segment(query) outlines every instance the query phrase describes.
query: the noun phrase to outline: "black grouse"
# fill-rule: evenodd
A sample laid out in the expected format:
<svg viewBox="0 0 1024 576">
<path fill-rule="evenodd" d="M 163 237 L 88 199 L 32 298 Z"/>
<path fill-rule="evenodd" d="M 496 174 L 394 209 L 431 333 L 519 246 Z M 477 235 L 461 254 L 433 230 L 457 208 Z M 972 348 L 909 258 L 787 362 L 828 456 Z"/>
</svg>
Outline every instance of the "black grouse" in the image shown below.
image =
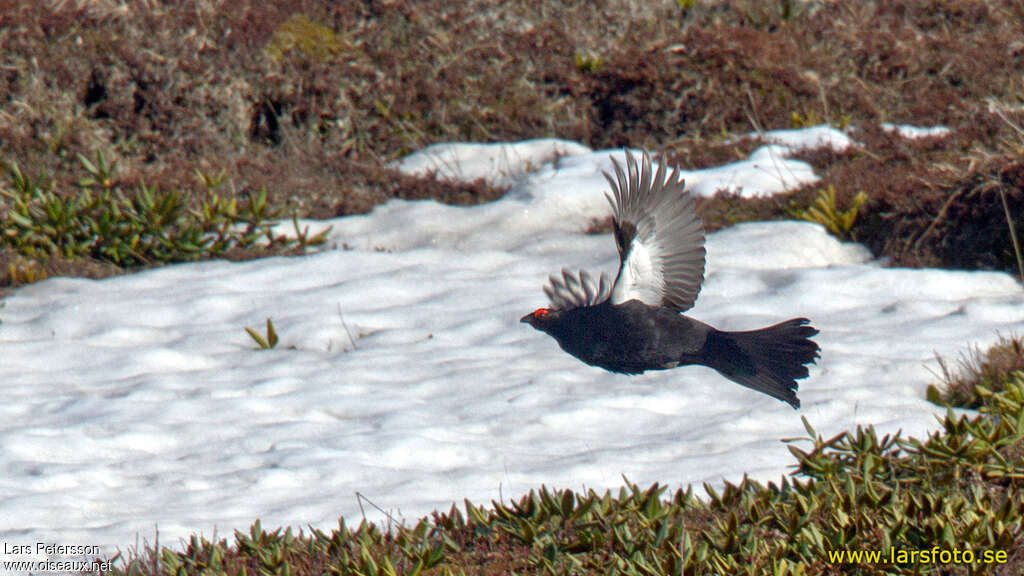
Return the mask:
<svg viewBox="0 0 1024 576">
<path fill-rule="evenodd" d="M 737 332 L 721 331 L 681 313 L 692 307 L 703 281 L 705 260 L 704 233 L 692 196 L 686 192 L 677 167 L 668 177 L 663 162 L 653 174 L 649 153 L 643 152 L 642 167 L 627 150 L 625 170 L 612 158 L 616 178 L 604 173 L 613 193 L 607 197 L 613 209 L 614 233 L 621 262 L 614 284 L 603 273 L 597 282 L 583 269 L 576 274 L 563 269 L 561 277 L 553 276 L 544 290 L 550 301 L 550 308 L 540 308 L 520 320 L 554 337 L 562 349 L 586 363 L 617 373 L 633 374 L 694 364 L 711 367 L 728 379 L 800 408 L 796 380 L 808 377 L 808 367 L 819 355 L 819 346 L 809 339 L 819 332 L 804 318 L 791 319 L 760 330 Z"/>
</svg>

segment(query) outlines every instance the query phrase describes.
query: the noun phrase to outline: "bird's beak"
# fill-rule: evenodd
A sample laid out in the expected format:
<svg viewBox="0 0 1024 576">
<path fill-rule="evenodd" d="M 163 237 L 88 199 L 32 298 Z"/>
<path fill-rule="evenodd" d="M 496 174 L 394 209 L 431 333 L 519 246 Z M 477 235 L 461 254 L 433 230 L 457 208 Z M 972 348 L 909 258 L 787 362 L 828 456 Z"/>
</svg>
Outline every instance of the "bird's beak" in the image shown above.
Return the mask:
<svg viewBox="0 0 1024 576">
<path fill-rule="evenodd" d="M 533 314 L 533 312 L 522 317 L 520 321 L 522 323 L 528 323 L 531 318 L 532 318 Z"/>
</svg>

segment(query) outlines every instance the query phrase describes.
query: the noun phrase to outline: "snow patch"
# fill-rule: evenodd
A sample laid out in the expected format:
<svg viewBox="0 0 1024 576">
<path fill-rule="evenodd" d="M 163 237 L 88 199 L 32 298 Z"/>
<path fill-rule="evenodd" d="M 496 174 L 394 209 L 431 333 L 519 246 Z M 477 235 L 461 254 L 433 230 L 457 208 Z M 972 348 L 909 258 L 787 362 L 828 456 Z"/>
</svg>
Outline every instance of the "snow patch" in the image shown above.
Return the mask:
<svg viewBox="0 0 1024 576">
<path fill-rule="evenodd" d="M 685 484 L 750 478 L 777 481 L 793 460 L 781 438 L 803 436 L 802 414 L 826 437 L 862 423 L 919 436 L 936 429 L 938 408 L 923 400 L 937 354 L 955 358 L 970 342 L 985 347 L 1003 334 L 1024 331 L 1024 295 L 1006 274 L 884 268 L 861 246 L 840 242 L 813 223 L 750 223 L 707 236 L 707 277 L 691 315 L 722 329 L 753 329 L 793 317 L 808 317 L 820 331 L 821 359 L 800 384 L 801 412 L 730 382 L 708 368 L 690 367 L 629 377 L 591 368 L 562 352 L 553 340 L 517 322 L 522 315 L 545 303 L 542 284 L 563 267 L 613 272 L 619 261 L 612 237 L 582 233 L 596 219 L 610 215 L 602 170 L 610 170 L 609 151 L 590 152 L 581 146 L 534 140 L 448 158 L 443 164 L 462 177 L 501 173 L 516 174 L 510 193 L 494 203 L 471 207 L 443 206 L 431 201 L 391 201 L 366 215 L 332 220 L 329 246 L 307 257 L 175 265 L 105 280 L 51 279 L 10 292 L 0 310 L 1 380 L 0 414 L 0 539 L 13 544 L 45 542 L 99 544 L 112 552 L 160 532 L 161 542 L 246 529 L 259 517 L 265 526 L 336 527 L 338 516 L 362 518 L 357 492 L 410 520 L 461 501 L 517 497 L 540 485 L 572 489 L 618 487 L 623 474 L 638 483 Z M 742 162 L 686 174 L 691 190 L 702 195 L 724 187 L 747 194 L 780 192 L 814 178 L 810 168 L 786 157 L 809 142 L 842 145 L 842 138 L 820 129 L 774 133 L 772 142 Z M 282 341 L 276 349 L 257 352 L 243 327 L 262 327 L 272 317 Z M 363 506 L 372 522 L 384 515 Z"/>
<path fill-rule="evenodd" d="M 901 137 L 907 139 L 936 138 L 943 138 L 951 134 L 950 128 L 944 126 L 920 127 L 903 124 L 899 125 L 888 123 L 882 123 L 881 126 L 886 132 L 895 133 Z"/>
</svg>

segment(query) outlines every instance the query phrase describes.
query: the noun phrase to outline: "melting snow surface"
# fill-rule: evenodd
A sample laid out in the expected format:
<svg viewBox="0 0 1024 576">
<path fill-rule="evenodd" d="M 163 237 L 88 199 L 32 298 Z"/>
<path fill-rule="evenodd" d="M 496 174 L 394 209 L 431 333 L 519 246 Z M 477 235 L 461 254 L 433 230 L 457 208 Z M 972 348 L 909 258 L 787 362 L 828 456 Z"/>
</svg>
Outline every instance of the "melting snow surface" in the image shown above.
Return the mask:
<svg viewBox="0 0 1024 576">
<path fill-rule="evenodd" d="M 903 138 L 908 139 L 931 138 L 943 138 L 949 135 L 951 132 L 949 128 L 944 126 L 924 127 L 920 127 L 909 125 L 897 125 L 889 123 L 882 123 L 881 126 L 886 132 L 894 132 Z"/>
<path fill-rule="evenodd" d="M 507 186 L 532 169 L 563 156 L 590 152 L 589 148 L 575 142 L 553 139 L 539 139 L 516 143 L 451 143 L 435 144 L 412 154 L 397 162 L 397 167 L 403 172 L 415 175 L 433 174 L 442 179 L 471 182 L 480 178 L 495 186 Z"/>
<path fill-rule="evenodd" d="M 971 343 L 991 344 L 999 335 L 1024 330 L 1024 297 L 1011 276 L 995 273 L 881 268 L 861 246 L 841 243 L 813 223 L 746 223 L 709 236 L 707 278 L 692 315 L 723 329 L 745 330 L 804 315 L 820 330 L 821 360 L 801 386 L 802 411 L 724 380 L 710 369 L 691 367 L 630 377 L 593 369 L 562 352 L 553 340 L 517 320 L 546 301 L 540 288 L 548 275 L 565 267 L 614 272 L 618 257 L 610 235 L 585 235 L 586 226 L 609 213 L 601 170 L 610 168 L 607 151 L 591 153 L 579 145 L 539 141 L 492 147 L 450 146 L 445 166 L 470 177 L 491 172 L 494 158 L 505 158 L 517 184 L 498 202 L 469 208 L 393 200 L 367 215 L 334 220 L 328 247 L 307 257 L 180 265 L 99 281 L 57 278 L 20 288 L 0 306 L 0 540 L 12 544 L 48 542 L 125 548 L 143 540 L 173 543 L 191 533 L 227 536 L 261 518 L 264 526 L 335 527 L 339 516 L 359 520 L 358 492 L 397 518 L 410 520 L 467 498 L 480 503 L 519 496 L 541 484 L 572 489 L 618 487 L 623 475 L 642 485 L 658 481 L 675 486 L 742 477 L 776 481 L 793 462 L 781 438 L 804 436 L 801 414 L 825 436 L 861 424 L 920 436 L 936 428 L 939 409 L 922 399 L 938 354 L 955 357 Z M 694 188 L 739 182 L 742 190 L 779 191 L 779 174 L 795 175 L 789 186 L 815 175 L 784 158 L 801 138 L 797 131 L 769 145 L 775 151 L 729 166 L 687 174 Z M 269 316 L 282 338 L 276 349 L 256 352 L 244 326 L 261 329 Z M 377 522 L 385 517 L 367 503 L 366 516 Z"/>
</svg>

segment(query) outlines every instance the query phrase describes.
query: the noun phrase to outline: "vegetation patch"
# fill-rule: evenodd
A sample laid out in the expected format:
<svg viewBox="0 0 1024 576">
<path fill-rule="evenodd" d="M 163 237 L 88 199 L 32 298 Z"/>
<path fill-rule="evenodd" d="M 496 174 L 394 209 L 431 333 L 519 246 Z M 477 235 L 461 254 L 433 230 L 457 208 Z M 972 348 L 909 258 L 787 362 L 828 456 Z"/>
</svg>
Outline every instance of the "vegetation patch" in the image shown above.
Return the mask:
<svg viewBox="0 0 1024 576">
<path fill-rule="evenodd" d="M 54 268 L 47 265 L 52 257 L 56 262 L 89 260 L 119 269 L 237 255 L 247 252 L 283 253 L 322 243 L 327 232 L 311 237 L 296 224 L 295 238 L 273 233 L 273 229 L 281 215 L 269 209 L 265 190 L 246 198 L 240 203 L 237 196 L 219 194 L 220 178 L 199 174 L 199 179 L 207 186 L 202 199 L 192 203 L 189 191 L 163 191 L 141 184 L 130 193 L 117 181 L 116 162 L 108 162 L 103 153 L 97 152 L 94 160 L 78 158 L 87 175 L 78 181 L 75 192 L 62 193 L 55 182 L 42 176 L 34 180 L 23 174 L 17 164 L 9 165 L 10 188 L 0 186 L 0 196 L 8 206 L 0 215 L 0 250 L 9 254 L 6 279 L 10 284 L 31 282 L 46 278 Z"/>
<path fill-rule="evenodd" d="M 829 186 L 820 190 L 816 199 L 811 205 L 803 209 L 797 208 L 789 210 L 789 214 L 795 218 L 821 224 L 832 234 L 842 239 L 846 239 L 857 217 L 859 208 L 867 201 L 867 196 L 862 192 L 858 193 L 853 199 L 849 208 L 842 210 L 837 206 L 834 186 Z"/>
<path fill-rule="evenodd" d="M 256 350 L 266 350 L 276 348 L 279 338 L 273 321 L 268 317 L 266 320 L 266 326 L 265 335 L 250 327 L 245 327 L 245 330 L 256 344 Z"/>
<path fill-rule="evenodd" d="M 145 191 L 179 191 L 183 211 L 200 211 L 207 195 L 194 174 L 224 174 L 218 194 L 241 207 L 264 189 L 269 212 L 317 218 L 359 213 L 393 197 L 429 198 L 456 203 L 486 202 L 501 196 L 504 190 L 403 176 L 390 166 L 395 159 L 433 143 L 453 141 L 489 142 L 560 136 L 600 149 L 628 146 L 667 150 L 686 168 L 702 168 L 743 157 L 757 142 L 735 138 L 755 131 L 826 123 L 849 131 L 861 145 L 851 153 L 806 152 L 824 181 L 789 198 L 745 199 L 726 196 L 705 203 L 702 212 L 709 231 L 750 219 L 789 219 L 788 209 L 810 207 L 819 189 L 834 189 L 837 206 L 850 206 L 860 193 L 868 196 L 848 234 L 897 265 L 1020 271 L 1013 240 L 1024 216 L 1023 60 L 1019 27 L 1024 11 L 1016 1 L 901 0 L 894 2 L 763 2 L 752 0 L 575 3 L 417 0 L 386 2 L 297 0 L 219 3 L 194 0 L 181 3 L 29 2 L 9 4 L 0 10 L 0 42 L 6 47 L 0 77 L 0 162 L 51 183 L 57 197 L 75 196 L 82 158 L 116 160 L 126 206 L 144 199 Z M 35 263 L 49 274 L 114 274 L 155 259 L 128 258 L 123 264 L 82 266 L 73 256 Z M 880 127 L 883 122 L 948 126 L 950 135 L 909 141 Z M 18 209 L 6 198 L 0 213 Z M 8 272 L 0 286 L 16 281 Z"/>
<path fill-rule="evenodd" d="M 980 390 L 981 414 L 969 417 L 947 411 L 939 431 L 922 440 L 897 435 L 880 437 L 871 426 L 824 439 L 804 420 L 809 437 L 790 441 L 796 470 L 780 482 L 764 484 L 745 478 L 718 491 L 705 484 L 703 498 L 696 497 L 690 488 L 669 493 L 663 485 L 640 487 L 627 481 L 619 491 L 577 493 L 541 487 L 516 501 L 480 506 L 472 503 L 407 524 L 391 524 L 385 529 L 364 520 L 354 526 L 341 519 L 335 530 L 264 529 L 257 521 L 248 532 L 236 532 L 232 540 L 211 541 L 195 536 L 178 548 L 147 547 L 122 557 L 113 573 L 131 575 L 214 574 L 328 574 L 376 575 L 405 574 L 716 574 L 783 575 L 856 574 L 1021 574 L 1024 562 L 1024 372 L 1011 372 L 1002 390 Z M 970 554 L 971 562 L 911 561 L 910 551 L 938 550 Z M 851 559 L 845 552 L 881 551 L 885 555 L 874 561 Z"/>
<path fill-rule="evenodd" d="M 929 386 L 927 394 L 929 400 L 939 405 L 974 409 L 978 409 L 985 405 L 986 398 L 993 393 L 1004 390 L 1011 380 L 1024 373 L 1024 343 L 1019 336 L 1001 336 L 996 344 L 983 351 L 975 347 L 957 361 L 957 367 L 952 367 L 945 359 L 938 358 L 941 371 L 939 385 Z"/>
</svg>

